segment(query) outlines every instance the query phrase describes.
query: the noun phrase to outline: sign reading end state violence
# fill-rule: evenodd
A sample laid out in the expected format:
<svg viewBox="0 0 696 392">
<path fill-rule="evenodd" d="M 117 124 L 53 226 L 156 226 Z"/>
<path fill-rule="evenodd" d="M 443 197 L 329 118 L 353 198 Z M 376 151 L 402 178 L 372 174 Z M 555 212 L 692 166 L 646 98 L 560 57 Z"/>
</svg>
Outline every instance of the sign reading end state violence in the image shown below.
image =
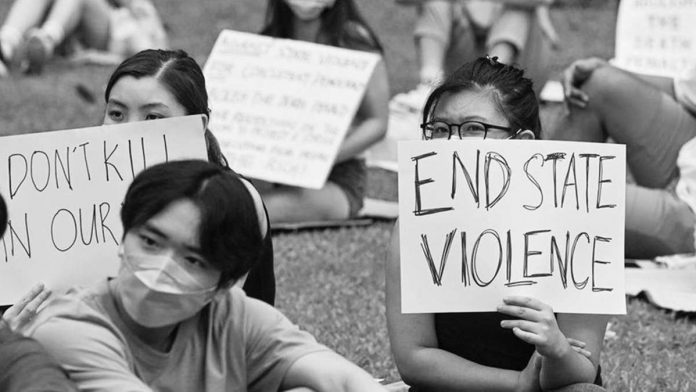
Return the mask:
<svg viewBox="0 0 696 392">
<path fill-rule="evenodd" d="M 135 176 L 145 168 L 161 162 L 182 159 L 207 159 L 202 116 L 190 116 L 153 121 L 4 137 L 0 145 L 0 192 L 7 203 L 9 214 L 8 228 L 0 242 L 0 305 L 12 304 L 38 282 L 43 282 L 55 292 L 74 285 L 89 285 L 101 278 L 115 275 L 119 264 L 117 250 L 123 234 L 120 218 L 120 208 L 127 189 Z"/>
<path fill-rule="evenodd" d="M 515 295 L 534 297 L 552 306 L 555 312 L 574 313 L 625 314 L 624 257 L 625 146 L 609 144 L 512 140 L 461 141 L 408 141 L 399 143 L 399 206 L 402 309 L 404 313 L 471 312 L 495 311 L 504 296 Z"/>
<path fill-rule="evenodd" d="M 309 188 L 321 188 L 325 182 L 343 140 L 353 120 L 379 56 L 375 54 L 294 40 L 280 39 L 226 30 L 220 34 L 204 67 L 211 108 L 211 125 L 230 164 L 237 171 L 247 176 L 273 182 Z"/>
</svg>

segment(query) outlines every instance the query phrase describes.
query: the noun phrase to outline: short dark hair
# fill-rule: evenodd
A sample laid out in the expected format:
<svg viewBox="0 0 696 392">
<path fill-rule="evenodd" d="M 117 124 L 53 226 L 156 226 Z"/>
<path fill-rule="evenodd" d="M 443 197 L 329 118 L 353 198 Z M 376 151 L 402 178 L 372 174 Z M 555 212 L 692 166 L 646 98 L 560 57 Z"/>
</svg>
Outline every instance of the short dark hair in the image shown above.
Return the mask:
<svg viewBox="0 0 696 392">
<path fill-rule="evenodd" d="M 183 200 L 191 201 L 199 208 L 201 215 L 198 237 L 203 257 L 221 272 L 219 287 L 225 287 L 247 273 L 259 258 L 263 247 L 263 238 L 253 197 L 240 178 L 234 171 L 202 160 L 183 160 L 159 164 L 146 169 L 137 175 L 129 187 L 121 211 L 121 218 L 125 236 L 130 230 L 141 226 L 154 216 L 162 211 L 173 202 Z"/>
<path fill-rule="evenodd" d="M 105 101 L 108 102 L 112 88 L 122 77 L 129 76 L 139 79 L 143 77 L 153 77 L 160 81 L 172 94 L 175 98 L 185 109 L 188 115 L 200 114 L 211 115 L 208 106 L 208 98 L 204 76 L 199 64 L 183 50 L 174 50 L 148 49 L 140 52 L 123 61 L 112 74 L 105 89 Z M 208 160 L 222 166 L 228 165 L 217 140 L 210 130 L 206 129 L 205 135 L 208 152 Z"/>
<path fill-rule="evenodd" d="M 423 110 L 423 124 L 430 120 L 437 105 L 444 94 L 453 94 L 464 91 L 479 90 L 490 88 L 494 91 L 494 101 L 498 104 L 500 111 L 507 119 L 514 130 L 520 129 L 532 131 L 537 139 L 541 136 L 541 124 L 539 116 L 539 105 L 533 87 L 532 81 L 524 76 L 524 70 L 498 62 L 497 58 L 481 57 L 474 61 L 466 63 L 456 70 L 430 93 Z"/>
<path fill-rule="evenodd" d="M 383 48 L 376 35 L 359 12 L 354 0 L 336 0 L 333 6 L 322 11 L 320 31 L 328 40 L 327 45 L 358 50 L 383 52 Z M 260 34 L 280 38 L 294 39 L 293 23 L 294 17 L 291 9 L 284 0 L 269 0 L 266 12 L 266 24 Z"/>
</svg>

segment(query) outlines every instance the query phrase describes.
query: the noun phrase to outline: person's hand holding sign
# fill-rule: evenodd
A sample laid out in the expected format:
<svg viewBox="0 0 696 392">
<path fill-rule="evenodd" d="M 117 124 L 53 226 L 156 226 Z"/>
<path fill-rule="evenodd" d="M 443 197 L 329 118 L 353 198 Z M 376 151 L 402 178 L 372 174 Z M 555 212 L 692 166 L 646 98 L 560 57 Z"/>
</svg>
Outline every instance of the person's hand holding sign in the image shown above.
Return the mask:
<svg viewBox="0 0 696 392">
<path fill-rule="evenodd" d="M 12 330 L 21 333 L 24 327 L 32 321 L 41 305 L 50 297 L 51 293 L 42 283 L 38 283 L 16 303 L 5 311 L 1 318 L 5 320 Z"/>
<path fill-rule="evenodd" d="M 571 349 L 571 345 L 560 330 L 556 321 L 552 308 L 546 304 L 533 298 L 512 296 L 504 298 L 504 304 L 497 307 L 500 313 L 520 318 L 517 320 L 505 320 L 501 322 L 501 327 L 511 329 L 514 334 L 519 338 L 530 344 L 535 345 L 538 353 L 545 357 L 556 358 L 563 356 Z"/>
</svg>

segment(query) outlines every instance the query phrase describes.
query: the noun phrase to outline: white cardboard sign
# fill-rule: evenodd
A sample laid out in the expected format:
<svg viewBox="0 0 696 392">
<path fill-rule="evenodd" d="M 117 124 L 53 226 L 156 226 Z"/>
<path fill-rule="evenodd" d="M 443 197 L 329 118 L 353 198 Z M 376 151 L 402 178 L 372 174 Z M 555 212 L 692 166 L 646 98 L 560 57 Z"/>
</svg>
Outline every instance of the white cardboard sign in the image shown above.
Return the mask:
<svg viewBox="0 0 696 392">
<path fill-rule="evenodd" d="M 615 64 L 630 71 L 647 74 L 671 77 L 679 76 L 696 63 L 696 1 L 666 0 L 621 0 L 617 19 L 616 34 Z"/>
<path fill-rule="evenodd" d="M 221 32 L 204 67 L 211 109 L 211 125 L 231 166 L 237 171 L 247 176 L 273 182 L 318 189 L 325 183 L 341 143 L 349 128 L 363 96 L 368 82 L 379 57 L 375 54 L 294 40 L 280 39 L 226 30 Z"/>
<path fill-rule="evenodd" d="M 117 249 L 122 237 L 120 209 L 125 193 L 133 178 L 146 167 L 169 160 L 196 158 L 207 159 L 202 116 L 190 116 L 162 120 L 2 137 L 0 145 L 0 191 L 8 206 L 9 224 L 0 244 L 0 305 L 12 304 L 38 282 L 43 282 L 53 290 L 61 290 L 70 286 L 90 284 L 101 278 L 115 275 L 118 265 Z"/>
<path fill-rule="evenodd" d="M 505 295 L 520 295 L 534 297 L 552 306 L 555 312 L 615 314 L 625 314 L 624 260 L 625 146 L 612 144 L 511 140 L 460 141 L 404 141 L 399 143 L 399 202 L 402 308 L 404 313 L 468 312 L 495 311 Z"/>
</svg>

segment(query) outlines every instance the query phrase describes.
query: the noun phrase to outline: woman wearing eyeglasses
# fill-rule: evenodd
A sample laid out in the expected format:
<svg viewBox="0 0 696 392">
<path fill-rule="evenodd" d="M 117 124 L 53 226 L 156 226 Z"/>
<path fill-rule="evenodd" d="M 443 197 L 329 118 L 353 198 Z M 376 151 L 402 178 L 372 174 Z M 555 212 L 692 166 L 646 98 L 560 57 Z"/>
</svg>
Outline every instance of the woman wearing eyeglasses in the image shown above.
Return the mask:
<svg viewBox="0 0 696 392">
<path fill-rule="evenodd" d="M 386 299 L 388 329 L 393 353 L 399 372 L 412 391 L 474 390 L 501 391 L 532 391 L 547 390 L 578 391 L 603 391 L 598 364 L 607 318 L 603 315 L 555 314 L 550 306 L 535 298 L 519 297 L 507 298 L 499 305 L 497 313 L 401 314 L 398 222 L 393 232 L 390 256 L 387 260 Z M 422 128 L 424 139 L 534 139 L 539 137 L 541 130 L 538 105 L 531 81 L 523 76 L 523 71 L 488 58 L 480 58 L 459 68 L 431 93 L 425 105 Z"/>
</svg>

